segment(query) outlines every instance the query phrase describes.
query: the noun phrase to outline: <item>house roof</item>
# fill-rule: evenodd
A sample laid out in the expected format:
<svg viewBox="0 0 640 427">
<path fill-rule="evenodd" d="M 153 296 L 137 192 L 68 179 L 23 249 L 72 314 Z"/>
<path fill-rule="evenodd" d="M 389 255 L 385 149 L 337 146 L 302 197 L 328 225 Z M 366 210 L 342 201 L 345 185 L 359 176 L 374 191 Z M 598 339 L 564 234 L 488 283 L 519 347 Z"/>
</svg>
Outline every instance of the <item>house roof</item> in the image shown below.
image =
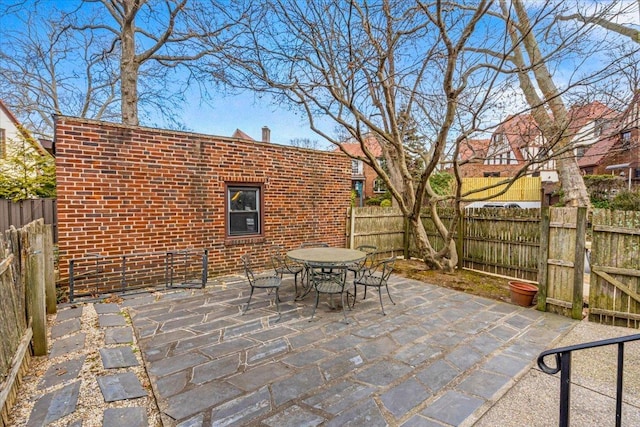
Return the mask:
<svg viewBox="0 0 640 427">
<path fill-rule="evenodd" d="M 475 159 L 482 159 L 486 158 L 489 148 L 491 141 L 490 139 L 467 139 L 461 143 L 459 149 L 459 158 L 463 161 L 467 161 Z"/>
<path fill-rule="evenodd" d="M 571 107 L 568 113 L 570 122 L 570 130 L 577 133 L 582 128 L 590 122 L 599 119 L 613 119 L 617 117 L 618 113 L 614 110 L 603 104 L 597 101 L 596 101 L 583 105 L 575 105 Z"/>
<path fill-rule="evenodd" d="M 240 129 L 236 129 L 232 135 L 233 138 L 235 138 L 247 140 L 254 141 L 254 139 Z"/>
<path fill-rule="evenodd" d="M 53 155 L 53 152 L 50 152 L 30 134 L 30 133 L 19 121 L 10 109 L 6 105 L 0 98 L 0 109 L 9 119 L 14 125 L 23 138 L 27 141 L 39 152 L 43 155 Z"/>
<path fill-rule="evenodd" d="M 367 134 L 363 139 L 366 146 L 375 158 L 382 157 L 382 148 L 379 142 L 376 137 L 372 134 Z M 350 155 L 359 157 L 363 157 L 364 155 L 360 142 L 350 140 L 349 142 L 345 142 L 341 144 L 343 150 Z M 338 151 L 341 149 L 338 147 L 333 151 Z"/>
<path fill-rule="evenodd" d="M 582 168 L 590 166 L 598 165 L 612 149 L 618 140 L 617 134 L 599 140 L 588 148 L 585 152 L 582 157 L 578 159 L 578 166 Z"/>
<path fill-rule="evenodd" d="M 539 145 L 542 133 L 535 120 L 531 114 L 517 114 L 509 117 L 495 129 L 494 135 L 504 135 L 516 158 L 520 162 L 524 160 L 521 148 Z M 599 119 L 614 120 L 618 113 L 602 103 L 596 101 L 583 105 L 573 105 L 568 112 L 570 122 L 569 131 L 576 134 L 585 126 L 592 121 Z M 463 161 L 469 160 L 474 153 L 478 156 L 486 157 L 495 141 L 489 140 L 470 140 L 461 146 L 459 158 Z M 600 151 L 610 147 L 610 141 L 604 141 L 597 147 L 593 146 L 592 157 L 602 157 Z"/>
</svg>

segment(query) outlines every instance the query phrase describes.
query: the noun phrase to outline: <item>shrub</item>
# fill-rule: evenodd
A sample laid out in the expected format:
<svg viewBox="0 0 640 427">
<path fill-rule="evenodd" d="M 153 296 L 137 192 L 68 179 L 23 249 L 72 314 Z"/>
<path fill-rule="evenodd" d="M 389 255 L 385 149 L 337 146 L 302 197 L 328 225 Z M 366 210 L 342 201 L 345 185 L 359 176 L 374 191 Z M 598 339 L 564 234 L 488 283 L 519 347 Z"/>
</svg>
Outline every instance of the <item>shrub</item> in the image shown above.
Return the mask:
<svg viewBox="0 0 640 427">
<path fill-rule="evenodd" d="M 611 209 L 618 210 L 636 211 L 640 211 L 640 189 L 637 189 L 633 191 L 626 190 L 620 191 L 613 199 L 610 204 Z"/>
</svg>

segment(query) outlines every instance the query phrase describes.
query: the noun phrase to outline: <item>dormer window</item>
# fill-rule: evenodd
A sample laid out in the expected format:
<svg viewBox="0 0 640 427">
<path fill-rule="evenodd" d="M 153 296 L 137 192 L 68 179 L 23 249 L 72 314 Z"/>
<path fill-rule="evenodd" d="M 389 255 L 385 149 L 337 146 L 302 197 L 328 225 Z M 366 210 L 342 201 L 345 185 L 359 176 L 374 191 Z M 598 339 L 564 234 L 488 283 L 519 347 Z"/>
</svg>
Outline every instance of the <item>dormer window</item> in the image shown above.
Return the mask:
<svg viewBox="0 0 640 427">
<path fill-rule="evenodd" d="M 594 136 L 597 137 L 601 136 L 603 132 L 604 126 L 604 119 L 596 119 L 594 123 Z"/>
</svg>

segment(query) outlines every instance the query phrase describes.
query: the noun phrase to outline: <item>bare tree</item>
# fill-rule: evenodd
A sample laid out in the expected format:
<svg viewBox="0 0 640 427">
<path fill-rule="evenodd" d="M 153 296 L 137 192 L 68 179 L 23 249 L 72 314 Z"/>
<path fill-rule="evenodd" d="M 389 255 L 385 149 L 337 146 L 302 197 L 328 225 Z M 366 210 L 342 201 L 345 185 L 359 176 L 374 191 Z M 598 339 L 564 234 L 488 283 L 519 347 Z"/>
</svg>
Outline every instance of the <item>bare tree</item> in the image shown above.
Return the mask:
<svg viewBox="0 0 640 427">
<path fill-rule="evenodd" d="M 640 31 L 637 27 L 640 13 L 640 0 L 636 0 L 636 2 L 623 2 L 619 1 L 607 2 L 598 2 L 582 4 L 577 4 L 588 10 L 580 10 L 579 6 L 574 13 L 562 14 L 557 18 L 564 21 L 576 20 L 586 24 L 592 24 L 621 35 L 640 45 Z M 624 20 L 624 17 L 629 15 L 635 17 L 635 21 L 628 22 Z"/>
<path fill-rule="evenodd" d="M 305 138 L 294 138 L 289 141 L 290 145 L 295 147 L 312 149 L 319 150 L 325 149 L 321 146 L 319 141 L 315 139 Z"/>
<path fill-rule="evenodd" d="M 117 93 L 119 74 L 113 67 L 113 54 L 99 56 L 94 53 L 96 46 L 106 47 L 105 42 L 90 34 L 74 34 L 64 31 L 61 15 L 52 14 L 48 19 L 40 19 L 34 12 L 16 14 L 14 29 L 4 28 L 0 40 L 0 97 L 20 118 L 22 123 L 37 137 L 51 138 L 53 127 L 52 113 L 109 120 L 117 119 L 119 115 L 119 97 Z"/>
<path fill-rule="evenodd" d="M 37 5 L 32 9 L 27 8 L 28 2 L 21 2 L 6 10 L 24 23 L 6 31 L 6 38 L 2 41 L 0 73 L 8 82 L 0 88 L 0 95 L 14 100 L 8 104 L 18 111 L 36 111 L 42 121 L 40 128 L 51 130 L 50 114 L 64 114 L 101 119 L 111 119 L 116 112 L 126 124 L 139 125 L 141 110 L 147 124 L 155 115 L 175 124 L 180 106 L 186 101 L 185 94 L 189 87 L 196 84 L 205 100 L 217 82 L 224 78 L 223 68 L 211 61 L 211 55 L 224 47 L 224 40 L 229 21 L 226 8 L 215 0 L 200 1 L 176 0 L 79 0 L 73 4 L 62 3 L 59 10 L 52 10 L 50 4 L 45 12 Z M 28 97 L 22 101 L 17 94 L 23 86 L 28 88 Z M 43 27 L 50 29 L 44 35 Z"/>
<path fill-rule="evenodd" d="M 457 264 L 457 255 L 452 238 L 457 219 L 445 224 L 435 208 L 442 202 L 452 202 L 459 212 L 460 203 L 474 196 L 461 193 L 459 166 L 454 160 L 454 171 L 458 185 L 454 195 L 440 195 L 432 188 L 429 179 L 450 152 L 456 160 L 461 144 L 470 138 L 486 134 L 498 123 L 489 120 L 498 111 L 516 113 L 508 105 L 510 96 L 520 101 L 520 111 L 533 113 L 554 147 L 546 147 L 517 171 L 515 179 L 550 158 L 570 152 L 558 142 L 566 126 L 562 116 L 551 121 L 539 113 L 550 110 L 561 115 L 563 109 L 552 110 L 566 89 L 553 88 L 554 78 L 542 78 L 541 73 L 551 73 L 544 66 L 586 34 L 586 29 L 571 34 L 556 45 L 553 55 L 535 56 L 535 41 L 526 41 L 532 31 L 552 28 L 557 10 L 554 4 L 536 4 L 534 20 L 514 30 L 514 24 L 525 22 L 526 12 L 507 18 L 499 6 L 490 1 L 466 2 L 349 1 L 325 0 L 306 2 L 278 0 L 244 14 L 234 43 L 227 52 L 235 86 L 274 94 L 306 111 L 312 130 L 339 148 L 345 137 L 337 137 L 314 121 L 319 116 L 332 120 L 350 140 L 359 142 L 364 156 L 354 156 L 372 167 L 384 182 L 409 223 L 420 256 L 431 267 L 450 269 Z M 429 210 L 436 229 L 445 242 L 440 250 L 429 243 L 421 217 L 424 208 Z M 382 167 L 364 141 L 369 133 L 375 134 L 381 145 L 386 167 Z M 581 177 L 578 170 L 565 167 L 568 177 Z M 518 60 L 524 50 L 530 61 Z M 531 95 L 539 91 L 537 100 Z M 504 179 L 509 185 L 514 179 Z M 520 74 L 534 78 L 523 79 Z"/>
</svg>

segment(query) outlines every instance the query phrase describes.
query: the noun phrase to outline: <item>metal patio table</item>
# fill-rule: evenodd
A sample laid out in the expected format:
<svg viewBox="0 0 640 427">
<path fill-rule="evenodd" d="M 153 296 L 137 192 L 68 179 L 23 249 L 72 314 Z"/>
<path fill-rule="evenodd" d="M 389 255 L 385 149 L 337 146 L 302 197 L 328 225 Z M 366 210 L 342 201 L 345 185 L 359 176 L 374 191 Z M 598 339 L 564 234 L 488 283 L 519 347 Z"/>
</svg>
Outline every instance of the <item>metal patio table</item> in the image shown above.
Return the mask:
<svg viewBox="0 0 640 427">
<path fill-rule="evenodd" d="M 368 253 L 353 249 L 329 247 L 310 247 L 292 250 L 287 252 L 287 257 L 294 261 L 299 262 L 304 264 L 306 269 L 310 265 L 322 266 L 329 269 L 333 267 L 344 266 L 359 262 L 366 258 Z M 307 282 L 305 291 L 298 299 L 302 299 L 312 290 L 308 278 L 308 270 L 307 272 Z"/>
</svg>

